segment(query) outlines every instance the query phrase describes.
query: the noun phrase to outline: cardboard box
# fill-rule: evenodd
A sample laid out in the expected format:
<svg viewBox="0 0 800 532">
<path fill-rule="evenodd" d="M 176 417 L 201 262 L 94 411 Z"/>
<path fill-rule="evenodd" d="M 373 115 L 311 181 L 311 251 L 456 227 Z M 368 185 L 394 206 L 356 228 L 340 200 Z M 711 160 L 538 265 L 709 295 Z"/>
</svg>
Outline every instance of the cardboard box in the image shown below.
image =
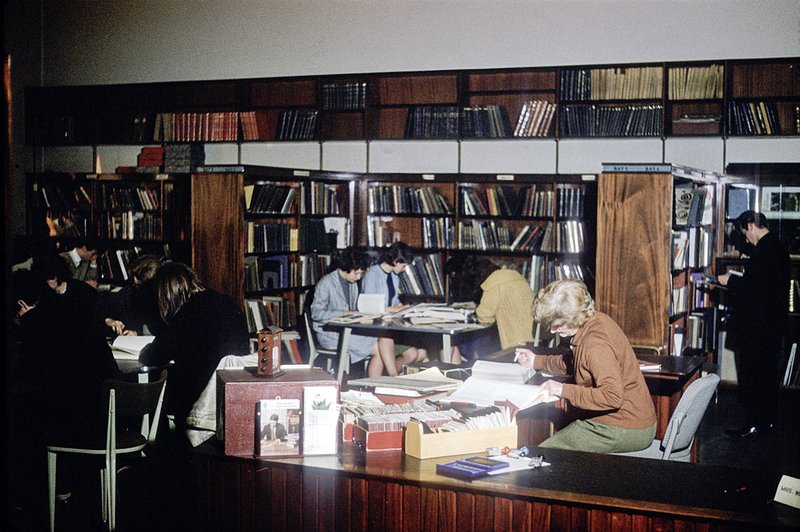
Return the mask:
<svg viewBox="0 0 800 532">
<path fill-rule="evenodd" d="M 246 369 L 217 370 L 217 416 L 218 424 L 217 437 L 224 441 L 224 451 L 226 455 L 253 457 L 255 448 L 255 406 L 257 401 L 264 399 L 299 399 L 302 406 L 303 398 L 303 387 L 308 386 L 336 386 L 338 391 L 338 384 L 335 377 L 321 369 L 304 366 L 297 368 L 290 365 L 282 367 L 284 373 L 275 377 L 266 377 L 258 376 Z"/>
<path fill-rule="evenodd" d="M 433 433 L 424 434 L 422 426 L 419 422 L 412 420 L 406 425 L 405 444 L 405 453 L 416 458 L 424 459 L 445 456 L 484 452 L 489 447 L 502 447 L 516 448 L 518 444 L 518 429 L 516 423 L 503 427 L 470 431 Z"/>
</svg>

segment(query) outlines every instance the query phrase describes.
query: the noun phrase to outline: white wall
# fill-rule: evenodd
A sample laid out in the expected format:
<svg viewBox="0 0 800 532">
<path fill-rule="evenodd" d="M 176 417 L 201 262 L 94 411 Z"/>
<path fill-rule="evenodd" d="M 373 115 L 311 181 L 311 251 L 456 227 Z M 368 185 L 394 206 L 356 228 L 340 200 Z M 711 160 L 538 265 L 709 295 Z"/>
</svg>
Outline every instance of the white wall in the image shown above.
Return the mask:
<svg viewBox="0 0 800 532">
<path fill-rule="evenodd" d="M 311 74 L 531 66 L 792 56 L 800 51 L 800 9 L 796 0 L 411 0 L 46 0 L 44 10 L 44 81 L 45 85 L 110 83 L 285 76 Z"/>
</svg>

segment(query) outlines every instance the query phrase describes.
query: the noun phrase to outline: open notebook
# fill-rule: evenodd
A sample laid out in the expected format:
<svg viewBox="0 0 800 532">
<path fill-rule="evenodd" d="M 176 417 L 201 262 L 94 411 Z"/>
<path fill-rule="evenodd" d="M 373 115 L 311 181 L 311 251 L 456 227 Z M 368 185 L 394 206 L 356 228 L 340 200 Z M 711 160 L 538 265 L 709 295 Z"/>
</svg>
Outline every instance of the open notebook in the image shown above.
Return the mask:
<svg viewBox="0 0 800 532">
<path fill-rule="evenodd" d="M 151 335 L 127 336 L 120 335 L 115 339 L 111 346 L 113 356 L 117 359 L 138 360 L 139 355 L 146 345 L 152 342 L 156 337 Z"/>
</svg>

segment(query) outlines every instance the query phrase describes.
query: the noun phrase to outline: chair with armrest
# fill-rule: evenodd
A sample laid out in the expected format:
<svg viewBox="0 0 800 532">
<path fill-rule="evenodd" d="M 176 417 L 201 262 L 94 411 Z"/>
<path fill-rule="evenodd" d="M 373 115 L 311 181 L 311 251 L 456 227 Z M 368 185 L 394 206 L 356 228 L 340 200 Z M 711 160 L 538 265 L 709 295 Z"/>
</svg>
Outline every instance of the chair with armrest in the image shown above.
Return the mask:
<svg viewBox="0 0 800 532">
<path fill-rule="evenodd" d="M 107 523 L 108 530 L 116 530 L 116 482 L 118 470 L 117 463 L 118 456 L 142 457 L 147 446 L 155 441 L 162 407 L 167 376 L 167 371 L 163 369 L 158 380 L 146 383 L 111 380 L 104 382 L 103 394 L 107 399 L 107 414 L 105 434 L 96 436 L 86 433 L 84 441 L 59 441 L 55 438 L 48 442 L 48 487 L 50 522 L 50 531 L 55 531 L 55 511 L 57 458 L 60 453 L 102 457 L 104 463 L 100 466 L 101 506 L 103 521 Z M 141 430 L 126 430 L 118 422 L 122 420 L 138 420 L 141 419 Z"/>
<path fill-rule="evenodd" d="M 695 435 L 709 403 L 717 388 L 720 378 L 716 373 L 710 373 L 693 381 L 683 393 L 675 410 L 671 416 L 665 432 L 663 440 L 655 439 L 648 448 L 638 451 L 619 453 L 612 453 L 618 455 L 687 462 L 691 462 L 691 450 Z"/>
</svg>

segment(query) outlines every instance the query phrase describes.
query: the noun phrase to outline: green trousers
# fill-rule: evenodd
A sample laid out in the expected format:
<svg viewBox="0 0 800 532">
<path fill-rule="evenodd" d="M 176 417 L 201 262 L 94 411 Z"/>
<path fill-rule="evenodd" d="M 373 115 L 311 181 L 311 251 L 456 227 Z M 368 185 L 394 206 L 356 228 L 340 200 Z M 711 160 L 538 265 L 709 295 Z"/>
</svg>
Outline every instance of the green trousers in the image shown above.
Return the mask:
<svg viewBox="0 0 800 532">
<path fill-rule="evenodd" d="M 652 442 L 656 432 L 656 425 L 642 429 L 626 429 L 589 420 L 576 420 L 539 445 L 542 447 L 602 453 L 631 452 L 646 449 Z"/>
</svg>

